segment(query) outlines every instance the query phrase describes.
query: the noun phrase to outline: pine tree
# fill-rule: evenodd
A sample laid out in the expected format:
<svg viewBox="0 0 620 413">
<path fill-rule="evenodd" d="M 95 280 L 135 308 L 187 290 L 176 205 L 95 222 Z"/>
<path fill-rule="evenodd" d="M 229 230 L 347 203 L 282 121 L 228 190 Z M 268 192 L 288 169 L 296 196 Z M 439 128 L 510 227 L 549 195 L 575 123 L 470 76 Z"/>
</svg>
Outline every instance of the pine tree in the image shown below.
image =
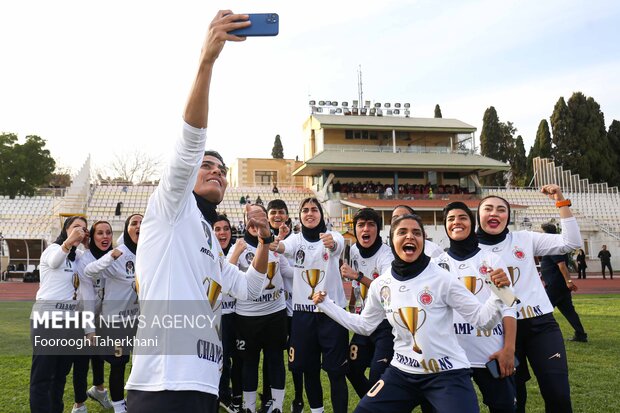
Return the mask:
<svg viewBox="0 0 620 413">
<path fill-rule="evenodd" d="M 436 104 L 434 111 L 434 118 L 442 118 L 442 115 L 441 110 L 439 104 Z"/>
<path fill-rule="evenodd" d="M 552 152 L 552 156 L 557 165 L 561 165 L 566 169 L 572 169 L 574 174 L 578 172 L 573 168 L 578 160 L 578 147 L 571 141 L 570 132 L 572 128 L 570 114 L 564 98 L 560 97 L 556 103 L 551 118 L 552 139 L 553 145 Z"/>
<path fill-rule="evenodd" d="M 279 133 L 275 138 L 273 148 L 271 154 L 273 159 L 282 159 L 284 158 L 283 147 L 281 141 Z"/>
<path fill-rule="evenodd" d="M 500 122 L 495 108 L 492 106 L 485 111 L 480 139 L 481 147 L 481 155 L 505 162 L 509 161 L 512 150 L 512 135 L 516 130 L 511 122 L 504 123 Z M 501 186 L 505 185 L 505 180 L 503 174 L 497 173 L 483 178 L 484 185 Z"/>
<path fill-rule="evenodd" d="M 609 145 L 611 149 L 610 154 L 612 165 L 616 165 L 615 175 L 610 178 L 607 182 L 612 186 L 620 186 L 620 121 L 616 120 L 613 120 L 608 130 L 607 135 Z"/>
<path fill-rule="evenodd" d="M 551 158 L 552 153 L 551 136 L 548 123 L 546 119 L 542 119 L 539 124 L 536 136 L 535 144 L 537 156 L 544 158 Z"/>
<path fill-rule="evenodd" d="M 523 186 L 525 181 L 526 175 L 526 156 L 524 144 L 522 136 L 519 134 L 514 142 L 514 148 L 512 153 L 511 166 L 512 177 L 511 184 L 519 186 Z"/>
<path fill-rule="evenodd" d="M 611 150 L 608 140 L 604 120 L 604 116 L 597 102 L 592 97 L 587 97 L 580 92 L 575 92 L 567 102 L 568 110 L 571 116 L 572 129 L 570 132 L 571 139 L 579 149 L 579 154 L 576 170 L 581 176 L 589 178 L 591 182 L 604 182 L 614 175 L 613 167 L 610 162 L 609 154 Z"/>
</svg>

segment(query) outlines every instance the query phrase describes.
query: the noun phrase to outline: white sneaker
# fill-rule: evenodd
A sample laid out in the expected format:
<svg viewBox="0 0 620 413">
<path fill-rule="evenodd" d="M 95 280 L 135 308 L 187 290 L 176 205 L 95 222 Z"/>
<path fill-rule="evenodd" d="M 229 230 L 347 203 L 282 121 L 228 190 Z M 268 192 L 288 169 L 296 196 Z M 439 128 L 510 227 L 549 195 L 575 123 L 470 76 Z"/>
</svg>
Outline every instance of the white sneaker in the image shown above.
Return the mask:
<svg viewBox="0 0 620 413">
<path fill-rule="evenodd" d="M 105 389 L 101 392 L 93 385 L 87 392 L 88 397 L 98 402 L 104 409 L 108 409 L 113 408 L 112 402 L 109 398 L 107 389 Z"/>
<path fill-rule="evenodd" d="M 121 401 L 113 402 L 112 403 L 114 407 L 114 412 L 117 413 L 127 413 L 126 404 L 126 400 L 119 400 Z"/>
<path fill-rule="evenodd" d="M 75 407 L 75 405 L 74 403 L 71 413 L 87 413 L 87 408 L 85 404 L 79 407 Z"/>
</svg>

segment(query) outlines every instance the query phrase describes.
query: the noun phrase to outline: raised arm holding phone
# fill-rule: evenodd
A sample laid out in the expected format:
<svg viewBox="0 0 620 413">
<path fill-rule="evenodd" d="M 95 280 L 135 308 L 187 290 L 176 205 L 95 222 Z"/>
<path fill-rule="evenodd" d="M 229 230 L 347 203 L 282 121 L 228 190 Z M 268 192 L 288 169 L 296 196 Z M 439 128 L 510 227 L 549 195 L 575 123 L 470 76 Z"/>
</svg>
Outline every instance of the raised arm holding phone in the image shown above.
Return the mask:
<svg viewBox="0 0 620 413">
<path fill-rule="evenodd" d="M 222 201 L 227 185 L 225 164 L 219 152 L 205 150 L 209 105 L 209 91 L 214 65 L 227 41 L 238 42 L 246 39 L 228 32 L 250 26 L 247 15 L 234 14 L 229 10 L 221 10 L 213 18 L 201 52 L 198 70 L 185 108 L 183 134 L 176 142 L 167 166 L 164 170 L 158 187 L 150 198 L 141 228 L 140 243 L 137 250 L 136 281 L 142 315 L 146 320 L 146 327 L 139 326 L 135 339 L 158 337 L 156 347 L 134 352 L 132 371 L 126 386 L 128 392 L 127 409 L 133 413 L 150 412 L 217 412 L 222 357 L 213 356 L 222 353 L 221 327 L 221 292 L 240 299 L 255 299 L 262 293 L 265 277 L 271 233 L 265 212 L 259 209 L 248 212 L 248 226 L 256 229 L 259 241 L 254 259 L 245 274 L 227 261 L 213 229 L 218 216 L 215 208 Z M 156 316 L 178 315 L 178 307 L 185 310 L 181 315 L 205 315 L 211 323 L 204 328 L 168 328 L 147 323 Z"/>
</svg>

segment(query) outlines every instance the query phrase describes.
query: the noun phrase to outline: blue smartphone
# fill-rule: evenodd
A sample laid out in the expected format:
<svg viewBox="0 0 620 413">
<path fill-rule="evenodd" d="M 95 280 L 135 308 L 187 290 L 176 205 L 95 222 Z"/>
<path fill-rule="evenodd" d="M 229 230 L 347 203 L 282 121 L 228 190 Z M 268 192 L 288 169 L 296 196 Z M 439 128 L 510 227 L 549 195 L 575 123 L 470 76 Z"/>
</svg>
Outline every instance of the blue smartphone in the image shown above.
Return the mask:
<svg viewBox="0 0 620 413">
<path fill-rule="evenodd" d="M 245 36 L 249 37 L 256 36 L 276 36 L 279 32 L 279 16 L 275 13 L 264 13 L 260 14 L 249 14 L 249 19 L 251 22 L 251 26 L 240 29 L 234 30 L 228 33 L 238 36 Z"/>
<path fill-rule="evenodd" d="M 493 359 L 488 362 L 485 365 L 492 377 L 496 379 L 499 379 L 501 375 L 498 361 L 497 359 Z M 517 357 L 515 355 L 514 362 L 514 368 L 516 369 L 519 365 L 519 361 Z"/>
</svg>

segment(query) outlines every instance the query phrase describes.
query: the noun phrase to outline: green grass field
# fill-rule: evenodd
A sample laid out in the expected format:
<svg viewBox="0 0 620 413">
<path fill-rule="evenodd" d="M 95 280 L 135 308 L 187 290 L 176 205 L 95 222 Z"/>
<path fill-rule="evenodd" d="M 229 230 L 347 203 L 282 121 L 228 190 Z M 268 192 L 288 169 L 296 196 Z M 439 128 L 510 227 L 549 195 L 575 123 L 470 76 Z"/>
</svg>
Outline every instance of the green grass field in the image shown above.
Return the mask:
<svg viewBox="0 0 620 413">
<path fill-rule="evenodd" d="M 579 412 L 605 413 L 620 412 L 620 399 L 615 395 L 618 370 L 616 363 L 620 358 L 620 295 L 577 295 L 574 301 L 583 323 L 589 335 L 590 342 L 586 344 L 567 342 L 572 396 L 574 411 Z M 12 413 L 29 411 L 28 394 L 30 363 L 29 324 L 28 319 L 32 302 L 0 302 L 0 413 L 8 412 Z M 534 413 L 544 412 L 542 400 L 538 392 L 536 381 L 532 379 L 528 384 L 529 394 L 527 411 Z M 65 412 L 71 412 L 73 391 L 69 374 L 65 395 Z M 566 337 L 572 336 L 572 330 L 563 317 L 556 311 L 556 316 Z M 324 396 L 326 401 L 326 412 L 331 412 L 329 394 L 329 385 L 325 373 L 323 379 Z M 287 375 L 287 395 L 285 403 L 285 413 L 289 409 L 292 392 L 292 379 Z M 353 410 L 359 400 L 350 386 L 349 399 L 349 411 Z M 89 412 L 103 412 L 99 405 L 89 400 L 87 404 Z M 306 401 L 305 411 L 309 412 L 309 408 Z M 482 412 L 489 411 L 481 405 Z"/>
</svg>

